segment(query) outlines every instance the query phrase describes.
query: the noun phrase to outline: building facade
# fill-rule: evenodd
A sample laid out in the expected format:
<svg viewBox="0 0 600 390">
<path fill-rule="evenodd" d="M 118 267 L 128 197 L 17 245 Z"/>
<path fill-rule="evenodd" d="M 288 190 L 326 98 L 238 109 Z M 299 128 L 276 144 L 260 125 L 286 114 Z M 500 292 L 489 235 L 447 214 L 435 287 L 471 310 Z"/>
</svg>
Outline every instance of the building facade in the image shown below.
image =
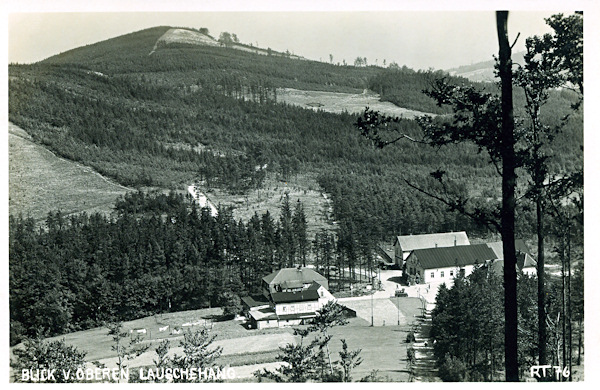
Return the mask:
<svg viewBox="0 0 600 390">
<path fill-rule="evenodd" d="M 318 310 L 326 303 L 334 298 L 328 290 L 328 283 L 326 278 L 309 268 L 297 267 L 299 268 L 285 268 L 265 276 L 262 280 L 263 295 L 242 298 L 247 317 L 250 321 L 251 327 L 258 329 L 299 325 L 315 317 Z"/>
<path fill-rule="evenodd" d="M 485 264 L 496 259 L 496 255 L 494 251 L 484 243 L 477 245 L 469 245 L 423 249 L 417 249 L 412 251 L 406 260 L 406 271 L 410 280 L 415 283 L 445 282 L 453 280 L 457 275 L 467 276 L 472 273 L 475 266 Z"/>
<path fill-rule="evenodd" d="M 463 232 L 456 232 L 429 234 L 397 236 L 394 242 L 394 261 L 397 266 L 402 269 L 403 265 L 412 251 L 419 249 L 423 249 L 447 247 L 457 246 L 470 245 L 466 232 L 462 231 Z"/>
</svg>

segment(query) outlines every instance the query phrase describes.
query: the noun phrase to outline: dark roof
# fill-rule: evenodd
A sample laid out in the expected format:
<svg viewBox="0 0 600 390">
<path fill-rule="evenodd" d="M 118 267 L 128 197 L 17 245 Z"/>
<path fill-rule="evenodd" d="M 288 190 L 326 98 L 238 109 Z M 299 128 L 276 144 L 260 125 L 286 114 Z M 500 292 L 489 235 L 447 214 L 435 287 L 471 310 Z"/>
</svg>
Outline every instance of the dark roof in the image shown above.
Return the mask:
<svg viewBox="0 0 600 390">
<path fill-rule="evenodd" d="M 284 268 L 274 272 L 264 277 L 263 281 L 270 285 L 275 284 L 280 284 L 284 288 L 295 288 L 302 287 L 303 284 L 307 283 L 311 283 L 315 281 L 328 288 L 327 279 L 312 269 L 304 267 L 300 268 Z"/>
<path fill-rule="evenodd" d="M 389 250 L 381 247 L 376 247 L 376 250 L 378 254 L 381 261 L 387 265 L 393 265 L 394 263 L 393 259 L 394 257 L 394 252 L 393 250 Z"/>
<path fill-rule="evenodd" d="M 241 298 L 241 299 L 249 308 L 260 306 L 268 305 L 269 303 L 268 299 L 266 298 L 262 295 L 254 295 L 252 296 L 246 296 Z"/>
<path fill-rule="evenodd" d="M 304 312 L 302 313 L 289 314 L 283 315 L 279 315 L 278 318 L 281 322 L 281 320 L 298 319 L 312 318 L 316 317 L 316 312 Z"/>
<path fill-rule="evenodd" d="M 413 251 L 410 256 L 415 256 L 423 269 L 430 269 L 479 264 L 483 264 L 487 260 L 493 260 L 497 258 L 495 252 L 485 244 L 467 245 L 447 247 L 423 249 L 418 249 Z"/>
<path fill-rule="evenodd" d="M 316 289 L 312 288 L 308 288 L 298 292 L 277 292 L 271 293 L 271 297 L 274 303 L 280 303 L 299 302 L 306 301 L 316 301 L 319 299 L 319 295 Z"/>
<path fill-rule="evenodd" d="M 438 233 L 432 234 L 408 235 L 402 236 L 397 236 L 396 243 L 399 242 L 403 252 L 412 251 L 412 250 L 421 249 L 441 247 L 447 247 L 463 245 L 470 245 L 466 232 L 460 232 Z"/>
</svg>

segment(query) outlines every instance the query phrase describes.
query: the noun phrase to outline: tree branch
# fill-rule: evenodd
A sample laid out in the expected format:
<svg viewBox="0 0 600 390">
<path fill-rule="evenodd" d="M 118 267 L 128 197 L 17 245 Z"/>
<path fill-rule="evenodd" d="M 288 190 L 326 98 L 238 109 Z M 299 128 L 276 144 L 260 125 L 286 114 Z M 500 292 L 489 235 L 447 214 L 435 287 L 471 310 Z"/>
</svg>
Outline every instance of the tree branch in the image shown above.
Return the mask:
<svg viewBox="0 0 600 390">
<path fill-rule="evenodd" d="M 511 50 L 512 50 L 515 45 L 516 44 L 519 37 L 520 37 L 520 33 L 519 31 L 512 45 L 510 46 Z"/>
</svg>

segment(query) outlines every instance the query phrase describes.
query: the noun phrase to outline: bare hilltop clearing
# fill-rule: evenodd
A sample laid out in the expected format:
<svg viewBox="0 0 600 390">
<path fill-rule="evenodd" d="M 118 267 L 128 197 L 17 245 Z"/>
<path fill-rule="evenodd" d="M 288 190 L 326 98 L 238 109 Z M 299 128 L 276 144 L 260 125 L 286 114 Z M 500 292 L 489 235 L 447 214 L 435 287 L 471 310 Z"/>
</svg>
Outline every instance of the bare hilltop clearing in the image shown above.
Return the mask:
<svg viewBox="0 0 600 390">
<path fill-rule="evenodd" d="M 9 122 L 9 213 L 14 216 L 21 214 L 26 217 L 30 216 L 37 221 L 44 220 L 49 212 L 60 210 L 65 214 L 84 212 L 110 212 L 118 196 L 126 193 L 130 189 L 115 183 L 99 174 L 90 168 L 59 157 L 44 147 L 32 141 L 27 132 L 13 124 Z"/>
<path fill-rule="evenodd" d="M 182 28 L 171 28 L 158 39 L 151 53 L 150 54 L 154 53 L 157 48 L 161 45 L 178 44 L 183 44 L 203 46 L 211 46 L 216 47 L 225 46 L 234 49 L 262 55 L 284 56 L 297 59 L 302 59 L 302 57 L 296 55 L 280 53 L 269 49 L 265 49 L 236 42 L 227 42 L 226 44 L 208 35 L 201 32 Z"/>
<path fill-rule="evenodd" d="M 413 110 L 401 107 L 389 102 L 381 101 L 380 95 L 367 90 L 362 93 L 356 94 L 322 91 L 310 91 L 287 88 L 281 88 L 277 90 L 277 101 L 305 108 L 310 108 L 332 113 L 339 113 L 346 112 L 352 114 L 360 114 L 367 107 L 391 116 L 397 116 L 410 119 L 423 115 L 427 115 L 436 116 L 434 114 Z"/>
</svg>

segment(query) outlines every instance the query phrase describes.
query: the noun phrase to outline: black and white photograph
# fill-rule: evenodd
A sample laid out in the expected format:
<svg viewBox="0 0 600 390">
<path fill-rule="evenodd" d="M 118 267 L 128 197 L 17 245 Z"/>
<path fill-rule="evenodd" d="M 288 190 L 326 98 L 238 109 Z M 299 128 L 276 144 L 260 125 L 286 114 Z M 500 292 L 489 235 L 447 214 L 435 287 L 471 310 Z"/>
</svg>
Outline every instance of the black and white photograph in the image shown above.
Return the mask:
<svg viewBox="0 0 600 390">
<path fill-rule="evenodd" d="M 409 383 L 452 382 L 595 382 L 599 339 L 594 333 L 597 291 L 592 208 L 588 217 L 589 283 L 584 283 L 584 124 L 588 199 L 596 199 L 594 173 L 599 167 L 594 131 L 594 100 L 584 122 L 584 36 L 586 81 L 594 83 L 598 10 L 593 1 L 556 2 L 326 1 L 281 2 L 107 1 L 96 4 L 33 1 L 5 2 L 6 37 L 5 112 L 7 157 L 2 170 L 6 197 L 3 300 L 4 383 L 164 384 L 190 383 L 249 384 L 306 382 Z"/>
</svg>

